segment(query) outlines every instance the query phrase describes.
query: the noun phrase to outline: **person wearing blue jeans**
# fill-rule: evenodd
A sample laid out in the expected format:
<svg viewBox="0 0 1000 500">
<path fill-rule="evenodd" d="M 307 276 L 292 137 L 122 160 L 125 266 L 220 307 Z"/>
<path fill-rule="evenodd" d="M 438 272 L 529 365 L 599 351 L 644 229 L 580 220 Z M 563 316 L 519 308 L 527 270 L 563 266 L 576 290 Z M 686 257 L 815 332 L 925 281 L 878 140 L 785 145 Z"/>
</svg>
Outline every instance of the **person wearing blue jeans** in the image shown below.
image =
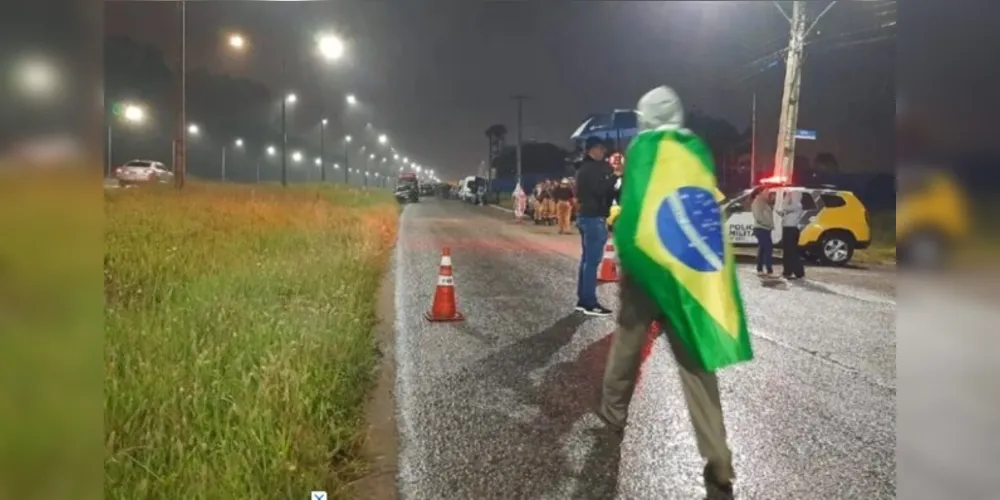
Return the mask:
<svg viewBox="0 0 1000 500">
<path fill-rule="evenodd" d="M 774 195 L 769 190 L 765 189 L 755 195 L 751 203 L 751 211 L 754 220 L 753 233 L 758 243 L 758 247 L 756 263 L 756 270 L 759 276 L 773 276 L 773 245 L 772 232 L 774 228 L 774 220 L 773 216 L 774 206 Z"/>
<path fill-rule="evenodd" d="M 758 274 L 765 275 L 773 275 L 773 243 L 771 230 L 759 228 L 754 228 L 753 232 L 758 244 L 758 248 L 756 260 L 756 269 Z"/>
<path fill-rule="evenodd" d="M 577 290 L 578 302 L 577 309 L 587 314 L 593 314 L 600 311 L 595 310 L 600 307 L 596 294 L 598 268 L 603 256 L 604 246 L 608 237 L 608 232 L 605 218 L 597 217 L 578 217 L 577 226 L 581 234 L 582 252 L 578 275 L 578 286 Z"/>
<path fill-rule="evenodd" d="M 582 254 L 579 268 L 576 310 L 592 316 L 608 316 L 613 312 L 599 303 L 596 292 L 598 268 L 603 254 L 603 247 L 607 241 L 608 233 L 606 223 L 614 196 L 618 178 L 610 165 L 605 161 L 606 147 L 600 138 L 590 137 L 585 142 L 585 157 L 578 168 L 576 176 L 577 196 L 579 207 L 577 226 L 580 230 L 582 246 Z"/>
</svg>

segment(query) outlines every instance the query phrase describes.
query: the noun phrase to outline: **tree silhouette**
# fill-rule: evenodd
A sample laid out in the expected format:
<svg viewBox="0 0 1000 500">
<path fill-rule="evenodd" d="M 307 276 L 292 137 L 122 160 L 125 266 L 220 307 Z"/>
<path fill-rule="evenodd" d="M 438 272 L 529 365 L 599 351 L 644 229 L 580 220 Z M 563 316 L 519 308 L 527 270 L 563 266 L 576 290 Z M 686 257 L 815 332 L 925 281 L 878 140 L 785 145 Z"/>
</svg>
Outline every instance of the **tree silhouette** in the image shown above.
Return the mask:
<svg viewBox="0 0 1000 500">
<path fill-rule="evenodd" d="M 527 142 L 522 145 L 522 172 L 525 176 L 532 175 L 545 175 L 553 177 L 560 177 L 565 174 L 566 158 L 570 152 L 549 142 Z M 497 170 L 497 178 L 513 178 L 516 173 L 516 146 L 506 146 L 499 156 L 495 158 L 493 165 Z"/>
<path fill-rule="evenodd" d="M 488 159 L 489 167 L 496 168 L 496 160 L 502 153 L 505 147 L 505 137 L 507 133 L 507 130 L 505 126 L 501 124 L 494 124 L 486 129 L 485 134 L 488 139 L 489 145 L 489 152 Z"/>
<path fill-rule="evenodd" d="M 486 136 L 491 139 L 498 139 L 503 140 L 508 132 L 506 127 L 501 124 L 494 124 L 489 127 L 485 132 Z"/>
<path fill-rule="evenodd" d="M 830 173 L 838 173 L 840 169 L 839 163 L 834 154 L 827 152 L 817 153 L 813 163 L 813 168 L 819 172 Z"/>
</svg>

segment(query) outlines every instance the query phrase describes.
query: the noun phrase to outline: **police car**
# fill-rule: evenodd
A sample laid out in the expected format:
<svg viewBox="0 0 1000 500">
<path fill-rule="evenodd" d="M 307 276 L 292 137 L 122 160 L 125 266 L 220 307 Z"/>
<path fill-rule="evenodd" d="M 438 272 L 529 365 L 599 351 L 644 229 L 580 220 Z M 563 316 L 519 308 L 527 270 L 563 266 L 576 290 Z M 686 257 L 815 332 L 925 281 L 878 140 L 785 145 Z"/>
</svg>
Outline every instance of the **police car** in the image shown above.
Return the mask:
<svg viewBox="0 0 1000 500">
<path fill-rule="evenodd" d="M 852 192 L 839 189 L 832 186 L 810 187 L 788 185 L 777 182 L 765 182 L 760 185 L 742 192 L 732 199 L 723 203 L 726 230 L 734 247 L 757 247 L 757 241 L 753 233 L 754 222 L 750 207 L 750 200 L 767 187 L 779 197 L 794 193 L 801 196 L 803 213 L 798 223 L 800 234 L 798 245 L 804 256 L 828 265 L 843 266 L 851 261 L 855 250 L 868 248 L 871 243 L 870 220 L 866 208 Z M 776 248 L 781 242 L 781 224 L 777 224 L 771 235 Z M 773 217 L 777 223 L 782 218 L 776 212 Z"/>
</svg>

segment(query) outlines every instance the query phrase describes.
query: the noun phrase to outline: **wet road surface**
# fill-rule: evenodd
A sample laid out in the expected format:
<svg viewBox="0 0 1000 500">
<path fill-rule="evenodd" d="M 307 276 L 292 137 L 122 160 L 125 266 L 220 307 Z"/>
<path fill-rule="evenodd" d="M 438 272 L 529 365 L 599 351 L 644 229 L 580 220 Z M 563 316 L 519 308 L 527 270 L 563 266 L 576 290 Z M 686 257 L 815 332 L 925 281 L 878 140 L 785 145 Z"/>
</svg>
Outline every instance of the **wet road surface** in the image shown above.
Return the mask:
<svg viewBox="0 0 1000 500">
<path fill-rule="evenodd" d="M 555 228 L 516 226 L 504 212 L 450 201 L 427 199 L 404 208 L 394 264 L 396 316 L 396 405 L 400 433 L 399 490 L 406 499 L 702 499 L 700 462 L 672 358 L 663 338 L 657 339 L 646 362 L 623 440 L 605 431 L 588 411 L 596 402 L 614 318 L 586 318 L 573 312 L 580 237 L 554 235 Z M 723 401 L 738 477 L 737 496 L 749 499 L 895 499 L 895 295 L 884 286 L 864 286 L 866 279 L 876 283 L 895 280 L 889 273 L 870 277 L 858 270 L 821 270 L 802 283 L 765 286 L 745 264 L 739 269 L 757 360 L 720 372 Z M 432 301 L 442 247 L 451 247 L 459 306 L 466 322 L 431 324 L 422 317 Z M 601 285 L 599 295 L 606 306 L 617 309 L 616 284 Z"/>
</svg>

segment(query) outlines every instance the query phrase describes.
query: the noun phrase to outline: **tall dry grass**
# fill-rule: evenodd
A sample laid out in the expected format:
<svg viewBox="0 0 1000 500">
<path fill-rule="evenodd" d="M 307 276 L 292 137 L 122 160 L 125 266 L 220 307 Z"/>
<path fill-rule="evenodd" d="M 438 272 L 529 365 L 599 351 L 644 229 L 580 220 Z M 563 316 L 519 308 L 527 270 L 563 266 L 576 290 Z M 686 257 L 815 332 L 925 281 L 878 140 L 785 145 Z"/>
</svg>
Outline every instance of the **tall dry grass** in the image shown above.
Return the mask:
<svg viewBox="0 0 1000 500">
<path fill-rule="evenodd" d="M 371 331 L 375 323 L 375 295 L 395 234 L 398 209 L 389 195 L 334 188 L 295 188 L 192 185 L 180 193 L 168 188 L 113 190 L 105 195 L 107 225 L 104 269 L 106 296 L 105 400 L 106 498 L 127 500 L 154 499 L 304 498 L 312 490 L 328 490 L 334 496 L 364 468 L 358 457 L 364 400 L 371 381 L 377 354 Z"/>
</svg>

